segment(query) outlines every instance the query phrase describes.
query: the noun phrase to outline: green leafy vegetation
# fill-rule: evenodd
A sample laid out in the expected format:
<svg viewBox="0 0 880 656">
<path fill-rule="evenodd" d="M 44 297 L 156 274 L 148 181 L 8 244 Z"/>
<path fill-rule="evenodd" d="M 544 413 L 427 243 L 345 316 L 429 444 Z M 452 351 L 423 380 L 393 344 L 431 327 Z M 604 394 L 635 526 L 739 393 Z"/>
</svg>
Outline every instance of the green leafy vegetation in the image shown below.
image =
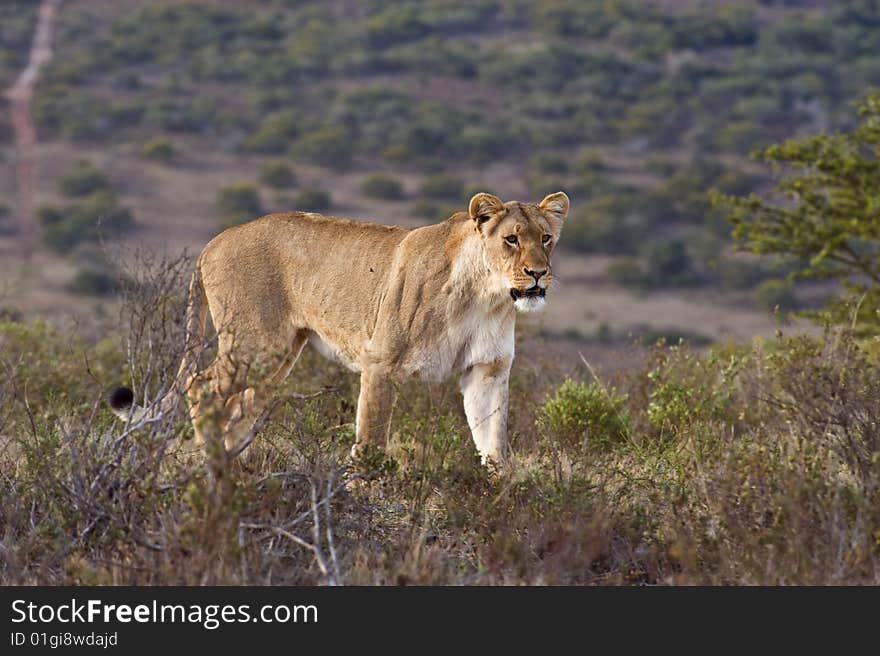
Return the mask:
<svg viewBox="0 0 880 656">
<path fill-rule="evenodd" d="M 382 174 L 373 174 L 364 179 L 361 186 L 362 192 L 366 195 L 375 198 L 390 200 L 400 200 L 403 196 L 403 186 L 398 180 L 390 176 Z"/>
<path fill-rule="evenodd" d="M 223 222 L 227 225 L 233 225 L 254 219 L 264 213 L 258 187 L 254 184 L 247 182 L 235 182 L 224 186 L 218 189 L 216 197 L 216 205 L 221 215 Z"/>
<path fill-rule="evenodd" d="M 876 182 L 880 175 L 880 94 L 874 92 L 859 107 L 860 123 L 854 130 L 789 141 L 768 148 L 763 154 L 766 161 L 787 172 L 775 188 L 789 203 L 779 204 L 754 194 L 747 196 L 717 196 L 718 201 L 732 208 L 735 238 L 747 249 L 755 253 L 776 256 L 791 264 L 791 278 L 833 279 L 842 285 L 847 294 L 830 297 L 822 317 L 835 323 L 853 324 L 866 334 L 878 334 L 880 329 L 880 191 Z M 766 281 L 758 288 L 756 301 L 762 304 L 792 305 L 790 293 L 777 282 Z"/>
<path fill-rule="evenodd" d="M 166 137 L 159 136 L 151 139 L 145 143 L 142 149 L 142 153 L 145 158 L 156 161 L 166 163 L 171 161 L 175 155 L 175 149 L 172 141 Z"/>
<path fill-rule="evenodd" d="M 39 207 L 37 212 L 42 228 L 43 242 L 52 249 L 63 254 L 81 243 L 97 242 L 103 237 L 116 237 L 126 234 L 134 225 L 133 214 L 129 208 L 121 204 L 108 177 L 87 160 L 78 160 L 63 172 L 59 180 L 59 191 L 70 199 L 63 206 L 45 205 Z"/>
<path fill-rule="evenodd" d="M 465 183 L 463 179 L 458 175 L 447 173 L 437 173 L 424 179 L 419 189 L 419 193 L 422 197 L 435 200 L 458 201 L 463 200 Z"/>
<path fill-rule="evenodd" d="M 795 309 L 797 302 L 794 292 L 792 283 L 788 280 L 773 278 L 765 279 L 755 287 L 754 294 L 754 301 L 757 307 L 766 311 L 774 311 L 778 310 L 783 312 Z"/>
<path fill-rule="evenodd" d="M 97 192 L 110 190 L 110 183 L 107 177 L 95 168 L 93 164 L 86 160 L 78 160 L 63 173 L 59 180 L 59 189 L 61 193 L 70 198 L 82 197 Z"/>
<path fill-rule="evenodd" d="M 325 211 L 331 207 L 332 201 L 330 193 L 323 189 L 314 187 L 308 187 L 300 190 L 295 197 L 295 208 L 297 211 L 314 212 L 320 212 Z"/>
<path fill-rule="evenodd" d="M 589 447 L 607 449 L 624 443 L 630 435 L 629 411 L 625 408 L 626 396 L 619 395 L 613 390 L 607 390 L 597 382 L 588 385 L 570 380 L 564 382 L 544 404 L 538 413 L 537 426 L 552 437 L 552 444 L 578 452 L 582 452 Z"/>
<path fill-rule="evenodd" d="M 535 197 L 562 187 L 573 197 L 573 213 L 566 228 L 564 248 L 637 257 L 642 271 L 656 269 L 661 249 L 645 248 L 645 242 L 682 242 L 691 261 L 685 271 L 652 277 L 654 286 L 720 283 L 717 255 L 731 249 L 725 212 L 709 203 L 708 189 L 738 196 L 766 188 L 769 176 L 756 175 L 744 156 L 793 135 L 852 126 L 851 103 L 879 81 L 877 8 L 870 0 L 812 5 L 777 3 L 770 12 L 757 0 L 715 5 L 692 3 L 671 6 L 628 0 L 600 3 L 565 0 L 537 3 L 487 0 L 454 7 L 444 0 L 364 3 L 343 23 L 321 2 L 265 3 L 246 8 L 221 2 L 136 3 L 127 11 L 108 9 L 99 16 L 85 3 L 73 5 L 60 14 L 57 53 L 38 89 L 34 113 L 42 139 L 64 138 L 99 144 L 133 142 L 192 135 L 213 139 L 226 150 L 265 156 L 289 155 L 304 165 L 368 172 L 379 166 L 412 170 L 427 176 L 415 214 L 434 221 L 464 199 L 455 177 L 466 190 L 495 159 L 505 162 L 511 182 Z M 26 41 L 33 11 L 17 1 L 0 33 L 11 54 Z M 360 193 L 383 200 L 397 200 L 393 186 L 366 185 Z M 20 63 L 20 54 L 0 63 L 0 76 Z M 169 158 L 167 147 L 158 142 L 156 152 L 145 157 Z M 744 289 L 760 281 L 739 277 Z M 860 316 L 873 312 L 867 298 Z"/>
<path fill-rule="evenodd" d="M 288 189 L 297 186 L 297 176 L 291 167 L 283 161 L 272 160 L 264 163 L 260 168 L 259 173 L 260 181 L 265 185 L 275 189 Z"/>
</svg>

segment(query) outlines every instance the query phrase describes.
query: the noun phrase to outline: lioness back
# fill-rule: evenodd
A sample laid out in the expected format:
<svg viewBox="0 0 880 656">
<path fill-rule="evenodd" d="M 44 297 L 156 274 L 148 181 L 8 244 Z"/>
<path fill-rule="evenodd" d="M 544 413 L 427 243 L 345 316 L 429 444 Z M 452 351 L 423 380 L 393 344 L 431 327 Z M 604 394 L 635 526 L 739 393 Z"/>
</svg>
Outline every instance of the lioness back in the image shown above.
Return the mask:
<svg viewBox="0 0 880 656">
<path fill-rule="evenodd" d="M 403 228 L 355 221 L 311 213 L 292 212 L 272 214 L 226 230 L 208 243 L 199 260 L 204 289 L 215 325 L 238 333 L 237 339 L 249 342 L 275 342 L 284 345 L 295 328 L 306 326 L 335 342 L 344 335 L 350 336 L 363 330 L 368 319 L 375 316 L 396 248 L 409 232 Z"/>
</svg>

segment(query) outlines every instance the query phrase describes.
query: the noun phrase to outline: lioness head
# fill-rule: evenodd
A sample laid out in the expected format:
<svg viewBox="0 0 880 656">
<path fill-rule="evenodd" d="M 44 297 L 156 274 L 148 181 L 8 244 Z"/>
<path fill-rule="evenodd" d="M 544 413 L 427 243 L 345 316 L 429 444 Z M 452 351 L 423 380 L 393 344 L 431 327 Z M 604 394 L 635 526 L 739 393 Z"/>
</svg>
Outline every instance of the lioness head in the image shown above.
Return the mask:
<svg viewBox="0 0 880 656">
<path fill-rule="evenodd" d="M 505 203 L 495 196 L 487 193 L 477 193 L 469 202 L 469 214 L 482 241 L 485 259 L 488 266 L 509 284 L 509 295 L 519 311 L 533 311 L 543 308 L 546 292 L 552 281 L 551 255 L 560 236 L 563 222 L 569 210 L 569 198 L 561 191 L 546 197 L 536 205 L 513 201 Z"/>
</svg>

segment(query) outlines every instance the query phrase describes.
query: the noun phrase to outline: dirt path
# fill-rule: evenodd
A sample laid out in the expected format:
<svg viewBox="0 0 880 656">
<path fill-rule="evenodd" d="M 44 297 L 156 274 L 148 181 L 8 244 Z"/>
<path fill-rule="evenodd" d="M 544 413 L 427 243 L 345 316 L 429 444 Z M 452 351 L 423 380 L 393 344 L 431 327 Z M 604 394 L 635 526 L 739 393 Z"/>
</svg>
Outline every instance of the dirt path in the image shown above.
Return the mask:
<svg viewBox="0 0 880 656">
<path fill-rule="evenodd" d="M 62 0 L 43 0 L 38 12 L 38 20 L 27 65 L 13 85 L 5 94 L 9 102 L 16 149 L 16 199 L 20 239 L 23 257 L 29 258 L 37 246 L 38 226 L 34 210 L 36 178 L 36 134 L 31 111 L 33 95 L 41 67 L 50 61 L 52 55 L 51 46 L 53 21 Z"/>
</svg>

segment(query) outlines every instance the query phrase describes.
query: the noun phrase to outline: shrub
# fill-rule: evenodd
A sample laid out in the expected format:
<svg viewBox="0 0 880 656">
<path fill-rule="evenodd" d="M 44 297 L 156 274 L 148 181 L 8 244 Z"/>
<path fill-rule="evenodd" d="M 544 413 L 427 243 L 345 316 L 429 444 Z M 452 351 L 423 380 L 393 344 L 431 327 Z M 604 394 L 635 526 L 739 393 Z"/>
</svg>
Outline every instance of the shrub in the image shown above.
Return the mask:
<svg viewBox="0 0 880 656">
<path fill-rule="evenodd" d="M 629 256 L 624 256 L 616 258 L 609 263 L 605 270 L 605 274 L 614 282 L 626 287 L 642 287 L 647 285 L 646 273 L 640 261 L 637 257 Z"/>
<path fill-rule="evenodd" d="M 92 162 L 81 159 L 76 161 L 64 171 L 59 180 L 59 191 L 67 197 L 82 197 L 97 191 L 110 190 L 110 183 L 108 178 L 93 166 Z"/>
<path fill-rule="evenodd" d="M 569 165 L 568 158 L 554 152 L 544 152 L 533 156 L 529 162 L 529 167 L 535 171 L 542 174 L 564 174 L 569 172 Z"/>
<path fill-rule="evenodd" d="M 734 289 L 748 289 L 753 287 L 769 275 L 765 266 L 752 259 L 736 259 L 724 258 L 719 261 L 717 266 L 720 284 L 725 288 Z"/>
<path fill-rule="evenodd" d="M 301 131 L 302 125 L 302 120 L 297 112 L 293 110 L 281 110 L 265 118 L 255 132 L 244 141 L 244 148 L 252 152 L 272 154 L 279 154 L 287 151 L 291 143 Z"/>
<path fill-rule="evenodd" d="M 208 97 L 184 98 L 170 98 L 160 96 L 147 106 L 144 119 L 149 125 L 164 131 L 188 133 L 198 133 L 207 131 L 216 125 L 217 119 L 218 105 L 214 100 Z"/>
<path fill-rule="evenodd" d="M 303 135 L 293 146 L 291 152 L 296 157 L 314 164 L 335 168 L 344 168 L 349 165 L 353 155 L 352 138 L 344 127 L 336 125 L 327 125 Z"/>
<path fill-rule="evenodd" d="M 264 213 L 257 186 L 247 182 L 235 182 L 220 188 L 217 192 L 216 203 L 225 224 L 232 225 L 255 218 Z"/>
<path fill-rule="evenodd" d="M 37 214 L 42 226 L 43 241 L 49 247 L 60 252 L 64 252 L 83 242 L 96 242 L 102 237 L 113 237 L 121 235 L 128 231 L 134 224 L 133 216 L 130 209 L 120 204 L 115 194 L 108 190 L 101 190 L 76 200 L 61 208 L 53 206 L 45 206 L 38 208 Z"/>
<path fill-rule="evenodd" d="M 536 421 L 539 427 L 551 441 L 580 452 L 589 447 L 607 450 L 626 442 L 630 434 L 629 413 L 625 406 L 627 396 L 618 394 L 614 389 L 607 390 L 598 382 L 587 384 L 567 379 L 540 408 Z"/>
<path fill-rule="evenodd" d="M 649 423 L 659 437 L 672 438 L 687 434 L 713 421 L 732 422 L 731 405 L 737 391 L 734 385 L 743 365 L 742 357 L 721 352 L 713 353 L 707 358 L 702 358 L 688 347 L 679 345 L 666 350 L 661 349 L 665 344 L 661 343 L 661 348 L 656 351 L 656 361 L 646 375 L 651 386 L 645 411 Z"/>
<path fill-rule="evenodd" d="M 118 276 L 112 272 L 104 270 L 99 270 L 89 267 L 85 267 L 79 269 L 66 286 L 67 291 L 77 295 L 92 296 L 110 296 L 116 294 L 119 290 L 119 283 Z"/>
<path fill-rule="evenodd" d="M 269 161 L 260 166 L 259 177 L 261 182 L 267 186 L 276 189 L 288 189 L 296 186 L 297 182 L 297 178 L 291 167 L 282 161 Z"/>
<path fill-rule="evenodd" d="M 383 174 L 374 174 L 367 177 L 361 184 L 361 191 L 366 195 L 375 198 L 391 200 L 400 200 L 403 196 L 403 186 L 398 180 Z"/>
<path fill-rule="evenodd" d="M 463 200 L 463 192 L 465 185 L 464 180 L 455 174 L 447 173 L 439 173 L 426 177 L 423 181 L 419 191 L 420 195 L 424 197 L 439 200 L 452 200 L 459 201 Z"/>
<path fill-rule="evenodd" d="M 166 137 L 155 137 L 147 142 L 142 149 L 142 154 L 145 158 L 162 162 L 168 162 L 172 160 L 175 154 L 175 149 L 171 140 Z"/>
<path fill-rule="evenodd" d="M 571 217 L 567 221 L 564 242 L 567 246 L 577 250 L 607 252 L 616 254 L 631 253 L 636 249 L 640 238 L 650 226 L 649 218 L 645 216 L 635 204 L 631 197 L 621 193 L 602 193 L 579 205 Z"/>
<path fill-rule="evenodd" d="M 401 8 L 392 8 L 381 13 L 370 17 L 365 23 L 368 48 L 380 50 L 395 44 L 416 40 L 430 33 L 430 27 L 420 16 L 419 10 L 413 6 L 405 6 Z"/>
<path fill-rule="evenodd" d="M 761 282 L 755 289 L 753 295 L 754 303 L 759 309 L 767 311 L 773 311 L 777 309 L 784 312 L 795 309 L 797 305 L 797 301 L 794 292 L 792 283 L 786 279 L 770 278 Z"/>
<path fill-rule="evenodd" d="M 678 285 L 693 281 L 692 261 L 685 244 L 680 241 L 669 241 L 667 242 L 651 243 L 644 249 L 645 265 L 647 277 L 651 284 L 658 285 Z"/>
<path fill-rule="evenodd" d="M 418 200 L 412 204 L 411 209 L 414 216 L 436 222 L 445 220 L 455 213 L 464 209 L 462 206 L 441 202 L 425 200 Z"/>
<path fill-rule="evenodd" d="M 590 175 L 602 173 L 606 171 L 606 166 L 600 153 L 588 149 L 583 151 L 579 154 L 571 168 L 573 172 L 579 175 Z"/>
<path fill-rule="evenodd" d="M 467 161 L 480 164 L 488 162 L 500 156 L 515 145 L 515 138 L 501 127 L 481 125 L 465 125 L 456 136 L 454 141 L 450 146 L 450 156 L 457 153 Z"/>
<path fill-rule="evenodd" d="M 311 187 L 302 189 L 296 196 L 295 201 L 297 211 L 321 212 L 330 208 L 332 203 L 331 195 L 326 190 Z"/>
</svg>

